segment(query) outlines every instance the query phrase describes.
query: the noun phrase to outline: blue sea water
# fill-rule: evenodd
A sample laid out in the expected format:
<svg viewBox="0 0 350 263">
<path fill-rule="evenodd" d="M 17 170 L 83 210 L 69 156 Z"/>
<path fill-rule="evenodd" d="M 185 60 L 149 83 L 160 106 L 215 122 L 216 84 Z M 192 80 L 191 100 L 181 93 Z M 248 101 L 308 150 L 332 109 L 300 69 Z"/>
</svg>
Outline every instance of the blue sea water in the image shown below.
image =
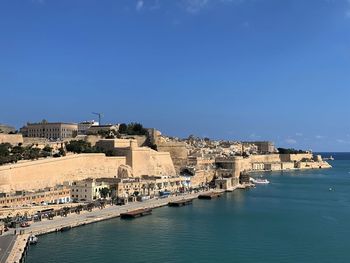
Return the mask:
<svg viewBox="0 0 350 263">
<path fill-rule="evenodd" d="M 170 262 L 174 263 L 187 262 L 292 262 L 350 262 L 350 154 L 341 153 L 324 153 L 325 157 L 332 154 L 336 160 L 331 162 L 334 168 L 325 170 L 261 173 L 265 177 L 272 182 L 268 185 L 261 185 L 249 190 L 238 190 L 213 200 L 195 200 L 192 205 L 178 208 L 165 207 L 154 210 L 152 215 L 134 220 L 125 221 L 118 218 L 73 229 L 67 232 L 41 236 L 38 245 L 30 247 L 26 262 L 32 263 L 63 262 Z"/>
</svg>

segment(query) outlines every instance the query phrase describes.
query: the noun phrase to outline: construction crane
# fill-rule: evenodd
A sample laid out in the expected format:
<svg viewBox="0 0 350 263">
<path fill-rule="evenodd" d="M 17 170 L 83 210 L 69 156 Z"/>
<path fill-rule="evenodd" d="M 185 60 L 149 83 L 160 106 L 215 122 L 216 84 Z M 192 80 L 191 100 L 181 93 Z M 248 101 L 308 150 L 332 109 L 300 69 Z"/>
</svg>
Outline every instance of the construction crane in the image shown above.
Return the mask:
<svg viewBox="0 0 350 263">
<path fill-rule="evenodd" d="M 93 112 L 91 113 L 98 116 L 99 124 L 100 125 L 102 125 L 101 120 L 102 116 L 103 118 L 103 113 L 99 113 Z"/>
</svg>

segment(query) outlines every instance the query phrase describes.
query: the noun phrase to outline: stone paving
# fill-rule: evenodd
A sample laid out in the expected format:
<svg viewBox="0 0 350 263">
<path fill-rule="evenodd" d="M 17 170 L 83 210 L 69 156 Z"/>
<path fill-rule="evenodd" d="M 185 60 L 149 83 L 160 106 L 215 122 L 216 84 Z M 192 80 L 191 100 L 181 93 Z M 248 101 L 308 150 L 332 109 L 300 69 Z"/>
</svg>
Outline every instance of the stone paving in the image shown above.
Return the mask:
<svg viewBox="0 0 350 263">
<path fill-rule="evenodd" d="M 0 263 L 5 263 L 13 247 L 16 240 L 16 236 L 12 235 L 8 235 L 6 236 L 1 236 L 0 239 Z"/>
</svg>

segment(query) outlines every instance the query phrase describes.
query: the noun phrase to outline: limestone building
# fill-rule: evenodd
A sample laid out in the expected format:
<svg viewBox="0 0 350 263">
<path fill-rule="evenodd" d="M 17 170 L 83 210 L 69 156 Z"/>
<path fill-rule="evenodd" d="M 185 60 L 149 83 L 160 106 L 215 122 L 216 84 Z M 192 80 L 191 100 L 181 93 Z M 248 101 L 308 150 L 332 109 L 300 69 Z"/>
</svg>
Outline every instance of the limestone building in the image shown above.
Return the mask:
<svg viewBox="0 0 350 263">
<path fill-rule="evenodd" d="M 33 192 L 29 191 L 17 191 L 13 194 L 3 194 L 5 193 L 0 194 L 0 208 L 5 206 L 9 207 L 26 205 L 38 204 L 42 203 L 53 204 L 58 204 L 67 203 L 71 201 L 70 193 L 71 193 L 70 189 L 65 187 L 59 186 L 61 187 L 47 188 Z"/>
<path fill-rule="evenodd" d="M 86 201 L 91 202 L 94 200 L 101 198 L 101 193 L 100 191 L 104 188 L 109 188 L 109 184 L 102 181 L 97 180 L 95 179 L 89 178 L 87 179 L 73 182 L 70 187 L 71 187 L 71 197 L 73 200 Z"/>
<path fill-rule="evenodd" d="M 93 120 L 89 121 L 85 121 L 78 123 L 78 135 L 86 135 L 88 130 L 91 129 L 89 128 L 93 126 L 97 126 L 100 124 L 96 121 Z"/>
<path fill-rule="evenodd" d="M 119 128 L 119 127 L 118 123 L 117 125 L 108 124 L 106 125 L 95 125 L 91 126 L 86 132 L 86 134 L 93 135 L 93 134 L 96 135 L 100 132 L 102 131 L 105 132 L 114 133 L 118 132 Z"/>
<path fill-rule="evenodd" d="M 70 123 L 56 122 L 54 123 L 44 122 L 45 121 L 38 123 L 29 123 L 24 127 L 20 130 L 24 130 L 27 136 L 30 137 L 46 138 L 51 139 L 62 139 L 75 137 L 77 134 L 78 129 L 78 125 L 74 123 Z"/>
<path fill-rule="evenodd" d="M 277 151 L 275 146 L 273 142 L 269 141 L 254 141 L 252 142 L 243 142 L 242 144 L 243 148 L 245 145 L 253 144 L 257 146 L 257 152 L 260 154 L 267 154 L 276 153 Z"/>
</svg>

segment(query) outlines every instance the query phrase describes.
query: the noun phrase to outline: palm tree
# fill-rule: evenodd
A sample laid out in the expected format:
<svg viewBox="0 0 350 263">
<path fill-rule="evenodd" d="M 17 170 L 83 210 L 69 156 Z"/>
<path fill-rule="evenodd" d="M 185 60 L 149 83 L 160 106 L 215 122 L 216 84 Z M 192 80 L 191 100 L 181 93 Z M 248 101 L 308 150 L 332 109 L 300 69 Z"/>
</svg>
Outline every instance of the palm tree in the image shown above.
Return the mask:
<svg viewBox="0 0 350 263">
<path fill-rule="evenodd" d="M 81 210 L 82 212 L 83 206 L 82 205 L 78 205 L 75 210 L 76 213 L 79 214 L 80 214 Z"/>
<path fill-rule="evenodd" d="M 66 218 L 68 214 L 70 210 L 70 208 L 69 207 L 63 207 L 62 211 L 63 209 L 63 214 Z"/>
<path fill-rule="evenodd" d="M 92 210 L 92 209 L 95 205 L 93 203 L 89 203 L 87 206 L 87 209 L 90 213 Z"/>
</svg>

